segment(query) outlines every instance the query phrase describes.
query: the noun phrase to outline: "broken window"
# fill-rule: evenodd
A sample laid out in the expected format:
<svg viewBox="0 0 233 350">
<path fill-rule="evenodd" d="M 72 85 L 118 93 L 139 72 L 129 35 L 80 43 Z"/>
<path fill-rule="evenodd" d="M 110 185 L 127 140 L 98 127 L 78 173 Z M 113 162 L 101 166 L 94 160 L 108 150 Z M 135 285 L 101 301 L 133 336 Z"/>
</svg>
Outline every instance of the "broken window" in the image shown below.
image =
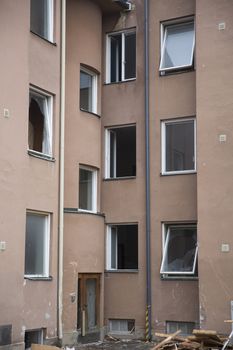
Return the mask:
<svg viewBox="0 0 233 350">
<path fill-rule="evenodd" d="M 138 269 L 138 225 L 132 224 L 125 225 L 112 225 L 108 226 L 107 235 L 107 270 L 133 269 Z"/>
<path fill-rule="evenodd" d="M 97 113 L 97 75 L 93 72 L 82 67 L 80 71 L 80 109 L 81 109 L 88 112 Z"/>
<path fill-rule="evenodd" d="M 162 173 L 169 173 L 188 172 L 196 171 L 195 129 L 195 119 L 185 119 L 183 120 L 173 120 L 167 121 L 162 123 Z"/>
<path fill-rule="evenodd" d="M 136 125 L 132 126 L 122 127 L 106 129 L 106 178 L 116 178 L 121 177 L 136 176 Z"/>
<path fill-rule="evenodd" d="M 160 71 L 164 71 L 186 69 L 192 67 L 193 63 L 194 51 L 195 40 L 194 25 L 194 20 L 188 22 L 175 24 L 162 24 L 163 41 L 161 47 L 162 49 L 161 54 Z"/>
<path fill-rule="evenodd" d="M 197 258 L 197 232 L 196 225 L 164 225 L 164 241 L 163 256 L 160 273 L 165 274 L 177 274 L 194 275 L 196 266 Z"/>
<path fill-rule="evenodd" d="M 26 231 L 25 254 L 25 276 L 42 277 L 49 277 L 49 249 L 50 227 L 50 216 L 47 214 L 42 214 L 30 212 L 27 212 L 26 217 Z"/>
<path fill-rule="evenodd" d="M 135 320 L 131 319 L 130 320 L 124 319 L 110 319 L 109 322 L 109 331 L 110 333 L 123 334 L 131 334 L 135 332 Z"/>
<path fill-rule="evenodd" d="M 28 138 L 28 144 L 29 150 L 45 154 L 51 156 L 52 154 L 52 97 L 48 95 L 43 94 L 40 92 L 30 89 L 29 98 L 29 115 Z"/>
<path fill-rule="evenodd" d="M 107 55 L 108 59 L 107 66 L 107 82 L 119 82 L 136 78 L 136 34 L 135 29 L 124 32 L 108 34 L 107 39 Z"/>
<path fill-rule="evenodd" d="M 53 0 L 31 0 L 30 5 L 30 27 L 31 31 L 46 39 L 50 41 L 52 41 L 53 37 Z"/>
<path fill-rule="evenodd" d="M 25 344 L 25 348 L 26 350 L 30 350 L 32 344 L 43 344 L 43 329 L 40 329 L 36 330 L 29 330 L 25 331 L 25 336 L 24 340 Z"/>
<path fill-rule="evenodd" d="M 97 211 L 97 171 L 87 167 L 80 167 L 79 172 L 79 209 L 81 210 L 95 212 Z"/>
<path fill-rule="evenodd" d="M 195 328 L 195 323 L 193 322 L 184 322 L 170 321 L 166 321 L 166 332 L 170 334 L 172 334 L 178 331 L 178 330 L 182 330 L 181 331 L 180 335 L 186 336 L 192 334 L 193 329 Z"/>
</svg>

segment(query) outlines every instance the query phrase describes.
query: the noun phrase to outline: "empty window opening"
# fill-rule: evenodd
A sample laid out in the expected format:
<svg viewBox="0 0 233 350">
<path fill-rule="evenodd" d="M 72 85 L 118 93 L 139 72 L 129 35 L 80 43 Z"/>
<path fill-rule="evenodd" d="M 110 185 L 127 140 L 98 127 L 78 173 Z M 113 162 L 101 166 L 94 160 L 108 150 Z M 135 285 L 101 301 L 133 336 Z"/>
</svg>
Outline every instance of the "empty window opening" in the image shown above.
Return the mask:
<svg viewBox="0 0 233 350">
<path fill-rule="evenodd" d="M 8 345 L 12 344 L 12 325 L 10 324 L 8 325 L 1 325 L 0 328 L 0 346 Z"/>
<path fill-rule="evenodd" d="M 135 320 L 131 319 L 130 320 L 124 319 L 110 319 L 109 322 L 109 331 L 110 333 L 121 334 L 131 334 L 135 332 Z"/>
<path fill-rule="evenodd" d="M 161 274 L 194 275 L 195 273 L 196 266 L 197 260 L 197 232 L 196 225 L 164 225 L 163 229 L 164 233 L 164 242 L 163 257 L 161 267 Z"/>
<path fill-rule="evenodd" d="M 178 331 L 179 330 L 181 330 L 181 332 L 180 334 L 184 336 L 192 334 L 192 332 L 195 327 L 195 323 L 193 322 L 184 322 L 170 321 L 166 321 L 166 332 L 169 333 L 174 333 Z"/>
<path fill-rule="evenodd" d="M 120 82 L 126 80 L 134 79 L 136 76 L 136 34 L 135 30 L 130 30 L 132 31 L 128 31 L 120 33 L 109 34 L 107 38 L 107 50 L 108 64 L 107 62 L 108 68 L 108 73 L 107 82 Z"/>
<path fill-rule="evenodd" d="M 87 69 L 81 68 L 80 73 L 80 109 L 81 109 L 88 112 L 97 113 L 97 75 Z"/>
<path fill-rule="evenodd" d="M 25 258 L 25 276 L 44 277 L 49 277 L 49 240 L 50 222 L 50 218 L 48 214 L 42 214 L 27 212 L 26 217 L 26 235 Z"/>
<path fill-rule="evenodd" d="M 29 95 L 30 99 L 29 110 L 29 115 L 28 138 L 28 144 L 29 150 L 35 151 L 41 153 L 51 156 L 52 152 L 52 130 L 51 101 L 52 97 L 45 95 L 31 89 Z"/>
<path fill-rule="evenodd" d="M 122 127 L 109 129 L 106 130 L 106 177 L 109 178 L 123 177 L 132 176 L 136 176 L 136 126 L 130 126 L 126 127 Z"/>
<path fill-rule="evenodd" d="M 89 168 L 84 167 L 80 167 L 79 172 L 79 209 L 86 211 L 96 212 L 97 208 L 97 171 Z"/>
<path fill-rule="evenodd" d="M 43 330 L 41 329 L 37 330 L 35 330 L 25 331 L 25 340 L 24 338 L 25 345 L 25 349 L 31 350 L 30 349 L 32 344 L 43 344 Z"/>
<path fill-rule="evenodd" d="M 189 119 L 187 120 L 180 120 L 164 122 L 162 125 L 162 135 L 163 143 L 162 148 L 163 156 L 162 173 L 181 172 L 186 172 L 195 171 L 196 167 L 195 132 L 195 119 Z"/>
<path fill-rule="evenodd" d="M 107 237 L 107 269 L 111 270 L 130 269 L 138 269 L 138 225 L 129 224 L 127 225 L 114 225 L 108 226 Z"/>
<path fill-rule="evenodd" d="M 31 0 L 30 7 L 30 27 L 31 31 L 46 39 L 50 41 L 52 41 L 53 37 L 53 0 Z"/>
<path fill-rule="evenodd" d="M 192 67 L 193 63 L 194 50 L 195 40 L 194 25 L 194 21 L 190 21 L 190 22 L 174 24 L 162 24 L 162 34 L 163 32 L 161 48 L 162 47 L 160 67 L 160 71 L 165 71 L 181 69 Z"/>
</svg>

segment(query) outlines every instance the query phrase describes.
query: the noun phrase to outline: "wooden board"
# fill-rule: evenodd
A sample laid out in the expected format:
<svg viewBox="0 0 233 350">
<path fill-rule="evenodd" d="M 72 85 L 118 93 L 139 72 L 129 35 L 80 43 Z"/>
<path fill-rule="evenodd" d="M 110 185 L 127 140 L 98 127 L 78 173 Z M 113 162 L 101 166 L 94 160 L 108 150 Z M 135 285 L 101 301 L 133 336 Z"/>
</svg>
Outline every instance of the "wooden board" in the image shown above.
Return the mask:
<svg viewBox="0 0 233 350">
<path fill-rule="evenodd" d="M 31 350 L 60 350 L 62 349 L 55 346 L 46 345 L 40 344 L 32 344 L 31 346 Z"/>
</svg>

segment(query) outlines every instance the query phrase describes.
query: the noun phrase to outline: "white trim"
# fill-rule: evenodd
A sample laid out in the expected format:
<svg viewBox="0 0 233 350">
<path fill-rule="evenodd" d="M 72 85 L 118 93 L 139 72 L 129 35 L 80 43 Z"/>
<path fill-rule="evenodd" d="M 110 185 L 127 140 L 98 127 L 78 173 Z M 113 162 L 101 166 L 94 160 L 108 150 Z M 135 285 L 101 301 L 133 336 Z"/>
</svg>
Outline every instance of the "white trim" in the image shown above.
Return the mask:
<svg viewBox="0 0 233 350">
<path fill-rule="evenodd" d="M 106 82 L 107 84 L 112 83 L 117 83 L 122 82 L 131 81 L 136 79 L 136 70 L 135 73 L 135 77 L 127 79 L 125 79 L 125 36 L 130 33 L 135 33 L 135 37 L 136 35 L 136 28 L 130 28 L 132 29 L 118 31 L 116 32 L 108 33 L 106 37 Z M 111 82 L 111 37 L 118 36 L 116 35 L 121 35 L 121 46 L 122 50 L 121 55 L 121 76 L 119 81 L 119 72 L 116 72 L 117 77 L 115 82 Z M 117 65 L 117 71 L 118 69 L 118 63 Z M 136 58 L 135 56 L 135 60 L 136 62 Z"/>
<path fill-rule="evenodd" d="M 173 228 L 186 228 L 184 229 L 192 228 L 197 230 L 197 225 L 191 224 L 163 224 L 162 229 L 162 245 L 163 243 L 162 250 L 162 260 L 160 270 L 160 274 L 169 275 L 194 275 L 195 273 L 196 263 L 197 259 L 198 245 L 196 241 L 195 255 L 194 258 L 192 271 L 168 271 L 164 270 L 164 267 L 165 261 L 167 257 L 167 252 L 170 236 L 170 229 Z"/>
<path fill-rule="evenodd" d="M 26 213 L 26 222 L 27 220 L 27 215 L 29 214 L 42 217 L 45 219 L 45 230 L 43 233 L 44 237 L 43 256 L 43 267 L 44 269 L 43 274 L 24 274 L 25 277 L 41 278 L 39 277 L 45 278 L 49 277 L 50 254 L 50 242 L 51 226 L 51 222 L 50 217 L 51 219 L 51 215 L 50 213 L 46 213 L 29 210 L 27 210 Z"/>
<path fill-rule="evenodd" d="M 54 41 L 54 0 L 48 0 L 48 8 L 47 6 L 48 14 L 48 37 L 47 39 L 52 42 Z"/>
<path fill-rule="evenodd" d="M 47 128 L 47 133 L 48 141 L 47 139 L 48 144 L 47 147 L 49 151 L 47 152 L 43 151 L 45 147 L 44 132 L 46 127 L 46 123 L 44 123 L 43 135 L 42 150 L 42 152 L 37 151 L 29 148 L 29 144 L 27 149 L 33 152 L 37 152 L 39 154 L 43 154 L 47 156 L 52 157 L 53 153 L 53 95 L 43 91 L 38 88 L 35 87 L 30 85 L 29 88 L 29 106 L 30 108 L 30 94 L 38 95 L 39 97 L 44 98 L 46 106 L 45 116 L 44 116 L 47 120 L 48 121 Z M 29 122 L 29 113 L 28 111 L 28 124 Z"/>
<path fill-rule="evenodd" d="M 162 175 L 185 174 L 196 173 L 196 118 L 192 117 L 190 118 L 183 118 L 175 119 L 177 118 L 166 120 L 162 120 L 161 123 L 161 173 Z M 178 123 L 183 124 L 181 123 L 186 122 L 189 121 L 193 121 L 194 123 L 194 169 L 183 170 L 173 171 L 167 171 L 166 168 L 166 125 L 169 124 L 173 124 Z"/>
<path fill-rule="evenodd" d="M 160 46 L 161 52 L 159 70 L 161 72 L 177 70 L 192 67 L 194 58 L 195 40 L 195 23 L 193 18 L 187 18 L 182 20 L 178 21 L 165 22 L 161 23 L 161 48 Z M 167 29 L 170 27 L 177 27 L 182 26 L 187 24 L 191 24 L 192 22 L 194 27 L 193 32 L 193 37 L 192 50 L 189 64 L 185 65 L 163 68 L 162 67 L 163 62 L 164 60 L 164 56 L 165 46 L 167 38 Z"/>
<path fill-rule="evenodd" d="M 98 80 L 97 73 L 94 72 L 81 65 L 80 68 L 80 73 L 82 72 L 88 74 L 90 77 L 91 75 L 91 85 L 92 83 L 91 92 L 91 110 L 86 110 L 84 111 L 89 112 L 97 114 L 98 112 Z M 80 86 L 79 87 L 80 89 Z"/>
<path fill-rule="evenodd" d="M 91 210 L 79 208 L 78 211 L 80 212 L 93 213 L 97 213 L 97 193 L 98 187 L 97 189 L 98 177 L 97 172 L 98 170 L 84 165 L 80 165 L 79 168 L 79 175 L 80 173 L 80 169 L 82 169 L 91 172 L 92 176 L 92 195 L 91 202 L 92 208 Z M 79 202 L 79 192 L 78 194 L 78 204 Z M 79 180 L 79 187 L 80 185 L 80 178 Z"/>
</svg>

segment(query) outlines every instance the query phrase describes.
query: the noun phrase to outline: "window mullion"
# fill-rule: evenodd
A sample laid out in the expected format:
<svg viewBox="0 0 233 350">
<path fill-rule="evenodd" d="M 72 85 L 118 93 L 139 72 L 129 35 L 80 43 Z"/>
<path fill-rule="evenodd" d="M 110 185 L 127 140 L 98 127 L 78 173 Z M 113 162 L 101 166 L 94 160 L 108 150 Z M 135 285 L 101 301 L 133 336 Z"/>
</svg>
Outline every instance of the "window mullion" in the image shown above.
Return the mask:
<svg viewBox="0 0 233 350">
<path fill-rule="evenodd" d="M 125 79 L 125 33 L 122 33 L 122 38 L 121 42 L 122 46 L 121 61 L 121 81 L 124 81 Z"/>
<path fill-rule="evenodd" d="M 164 267 L 165 261 L 167 257 L 167 250 L 170 237 L 170 228 L 168 228 L 167 230 L 167 234 L 165 231 L 166 236 L 165 241 L 165 246 L 163 248 L 163 257 L 161 266 L 160 273 L 166 273 L 166 271 L 164 271 Z"/>
</svg>

